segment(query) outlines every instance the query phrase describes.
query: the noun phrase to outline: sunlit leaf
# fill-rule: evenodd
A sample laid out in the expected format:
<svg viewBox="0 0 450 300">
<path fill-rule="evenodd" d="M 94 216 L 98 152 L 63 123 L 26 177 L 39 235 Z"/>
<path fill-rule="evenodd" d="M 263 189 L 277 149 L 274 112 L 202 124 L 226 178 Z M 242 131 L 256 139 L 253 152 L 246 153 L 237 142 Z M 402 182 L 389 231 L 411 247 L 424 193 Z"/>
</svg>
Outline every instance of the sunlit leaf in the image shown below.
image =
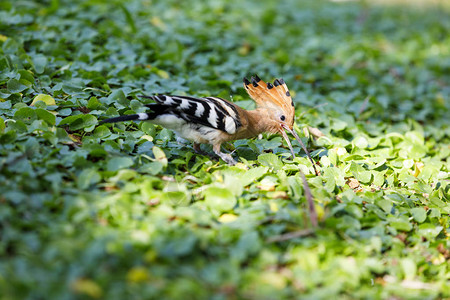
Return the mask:
<svg viewBox="0 0 450 300">
<path fill-rule="evenodd" d="M 42 94 L 38 94 L 33 100 L 31 104 L 29 105 L 31 106 L 35 105 L 37 101 L 41 101 L 45 103 L 47 105 L 56 105 L 56 103 L 53 97 L 49 95 Z"/>
<path fill-rule="evenodd" d="M 211 186 L 213 187 L 209 187 L 203 192 L 205 196 L 205 202 L 209 208 L 215 211 L 221 212 L 230 211 L 236 204 L 236 199 L 234 195 L 227 189 Z"/>
</svg>

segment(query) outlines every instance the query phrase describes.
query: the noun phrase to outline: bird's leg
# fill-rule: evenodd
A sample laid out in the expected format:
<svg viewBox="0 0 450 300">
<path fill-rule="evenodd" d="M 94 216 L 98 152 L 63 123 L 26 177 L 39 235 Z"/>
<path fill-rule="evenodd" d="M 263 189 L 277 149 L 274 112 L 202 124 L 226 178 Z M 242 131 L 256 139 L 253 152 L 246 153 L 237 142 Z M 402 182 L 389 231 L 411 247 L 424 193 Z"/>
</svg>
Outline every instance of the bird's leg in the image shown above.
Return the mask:
<svg viewBox="0 0 450 300">
<path fill-rule="evenodd" d="M 205 151 L 201 150 L 200 145 L 199 143 L 193 143 L 193 148 L 195 152 L 195 153 L 206 156 L 213 160 L 217 160 L 217 157 L 213 154 L 209 153 Z"/>
<path fill-rule="evenodd" d="M 195 152 L 196 153 L 202 155 L 208 156 L 211 157 L 211 154 L 208 153 L 202 150 L 201 151 L 200 145 L 201 144 L 197 143 L 194 142 L 193 144 L 193 148 Z"/>
<path fill-rule="evenodd" d="M 199 143 L 193 143 L 193 148 L 196 153 L 201 154 L 202 154 L 203 151 L 201 150 L 200 145 Z"/>
<path fill-rule="evenodd" d="M 213 146 L 213 150 L 216 155 L 218 156 L 224 161 L 228 164 L 231 165 L 235 165 L 237 162 L 233 159 L 231 155 L 229 154 L 222 153 L 220 148 L 221 146 L 221 144 L 214 144 Z"/>
</svg>

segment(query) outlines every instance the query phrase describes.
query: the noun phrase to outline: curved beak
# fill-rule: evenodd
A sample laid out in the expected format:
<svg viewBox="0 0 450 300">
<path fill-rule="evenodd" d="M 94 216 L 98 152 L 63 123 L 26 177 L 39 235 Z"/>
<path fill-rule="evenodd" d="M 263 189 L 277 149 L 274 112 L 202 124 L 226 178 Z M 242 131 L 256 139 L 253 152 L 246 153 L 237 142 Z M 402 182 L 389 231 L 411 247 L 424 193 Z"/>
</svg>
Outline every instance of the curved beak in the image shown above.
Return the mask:
<svg viewBox="0 0 450 300">
<path fill-rule="evenodd" d="M 295 154 L 292 147 L 291 143 L 287 134 L 285 131 L 291 133 L 299 143 L 307 155 L 312 164 L 316 174 L 317 175 L 318 173 L 315 167 L 315 163 L 312 159 L 310 154 L 303 142 L 301 140 L 297 133 L 296 134 L 295 130 L 291 129 L 286 125 L 285 124 L 281 124 L 281 127 L 286 131 L 281 130 L 280 131 L 282 135 L 286 141 L 290 149 L 293 158 L 295 158 Z"/>
<path fill-rule="evenodd" d="M 295 158 L 296 157 L 293 149 L 289 138 L 286 132 L 284 131 L 285 130 L 287 131 L 291 133 L 294 131 L 292 130 L 290 130 L 287 126 L 285 127 L 282 123 L 281 127 L 282 125 L 283 130 L 280 130 L 280 131 L 288 146 L 291 152 L 293 158 Z"/>
<path fill-rule="evenodd" d="M 304 151 L 309 155 L 309 153 L 304 144 L 301 140 L 300 138 L 295 131 L 284 124 L 281 124 L 281 127 L 286 131 L 281 130 L 281 132 L 289 147 L 292 154 L 293 158 L 295 158 L 295 155 L 290 141 L 286 132 L 284 131 L 291 133 L 300 144 Z"/>
</svg>

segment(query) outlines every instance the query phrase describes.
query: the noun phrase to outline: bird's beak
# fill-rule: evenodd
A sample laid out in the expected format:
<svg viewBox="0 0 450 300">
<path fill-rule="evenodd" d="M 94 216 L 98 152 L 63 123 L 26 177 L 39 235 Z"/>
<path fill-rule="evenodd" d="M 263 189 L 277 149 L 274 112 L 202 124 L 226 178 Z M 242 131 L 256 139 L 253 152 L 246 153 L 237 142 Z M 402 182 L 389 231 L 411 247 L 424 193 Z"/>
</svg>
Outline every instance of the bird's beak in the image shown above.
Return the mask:
<svg viewBox="0 0 450 300">
<path fill-rule="evenodd" d="M 318 176 L 319 174 L 316 168 L 315 163 L 310 154 L 308 150 L 297 134 L 294 130 L 289 128 L 286 124 L 281 124 L 282 129 L 281 127 L 280 131 L 282 135 L 286 141 L 289 147 L 292 154 L 293 158 L 295 158 L 295 154 L 292 147 L 291 143 L 287 134 L 285 131 L 286 131 L 292 134 L 297 140 L 305 152 L 313 167 L 316 175 Z"/>
<path fill-rule="evenodd" d="M 297 133 L 292 129 L 291 129 L 287 126 L 285 124 L 281 124 L 281 126 L 285 131 L 284 131 L 282 130 L 281 129 L 281 133 L 286 141 L 290 149 L 293 158 L 295 158 L 295 156 L 291 143 L 287 134 L 286 131 L 288 132 L 292 134 L 299 143 L 305 152 L 306 153 L 309 155 L 309 152 L 304 144 L 301 140 Z"/>
<path fill-rule="evenodd" d="M 292 147 L 290 140 L 287 134 L 283 129 L 292 133 L 292 132 L 293 131 L 288 128 L 282 125 L 283 130 L 282 128 L 280 131 L 283 137 L 286 141 L 287 145 L 288 145 L 291 152 L 293 158 L 295 158 L 295 154 Z"/>
</svg>

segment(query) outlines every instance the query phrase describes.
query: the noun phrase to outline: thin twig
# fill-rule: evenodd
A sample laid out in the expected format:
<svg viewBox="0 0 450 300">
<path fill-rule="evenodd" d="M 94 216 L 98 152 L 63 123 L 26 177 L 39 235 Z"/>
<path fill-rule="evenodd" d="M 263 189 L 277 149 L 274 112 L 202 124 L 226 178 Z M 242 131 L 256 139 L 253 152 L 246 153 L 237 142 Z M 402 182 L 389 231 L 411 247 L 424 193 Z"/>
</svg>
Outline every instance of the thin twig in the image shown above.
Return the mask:
<svg viewBox="0 0 450 300">
<path fill-rule="evenodd" d="M 310 154 L 310 153 L 304 144 L 301 140 L 302 139 L 297 139 L 301 146 L 305 152 L 310 161 L 311 162 L 315 172 L 316 176 L 319 176 L 319 174 L 316 168 L 315 163 Z"/>
<path fill-rule="evenodd" d="M 369 94 L 364 100 L 362 104 L 358 114 L 358 119 L 360 116 L 364 111 L 367 107 L 369 101 L 371 97 L 370 96 Z"/>
<path fill-rule="evenodd" d="M 318 225 L 318 219 L 317 214 L 314 203 L 312 194 L 304 173 L 300 170 L 299 171 L 301 178 L 302 176 L 304 191 L 305 189 L 305 196 L 308 202 L 310 220 L 313 227 L 317 227 Z"/>
<path fill-rule="evenodd" d="M 275 236 L 268 238 L 267 241 L 269 243 L 279 242 L 288 240 L 296 238 L 310 235 L 314 233 L 316 228 L 318 225 L 318 220 L 317 213 L 315 209 L 313 198 L 309 185 L 303 172 L 299 169 L 300 176 L 302 177 L 304 192 L 305 190 L 305 196 L 308 202 L 309 214 L 310 220 L 313 228 L 304 229 Z"/>
</svg>

